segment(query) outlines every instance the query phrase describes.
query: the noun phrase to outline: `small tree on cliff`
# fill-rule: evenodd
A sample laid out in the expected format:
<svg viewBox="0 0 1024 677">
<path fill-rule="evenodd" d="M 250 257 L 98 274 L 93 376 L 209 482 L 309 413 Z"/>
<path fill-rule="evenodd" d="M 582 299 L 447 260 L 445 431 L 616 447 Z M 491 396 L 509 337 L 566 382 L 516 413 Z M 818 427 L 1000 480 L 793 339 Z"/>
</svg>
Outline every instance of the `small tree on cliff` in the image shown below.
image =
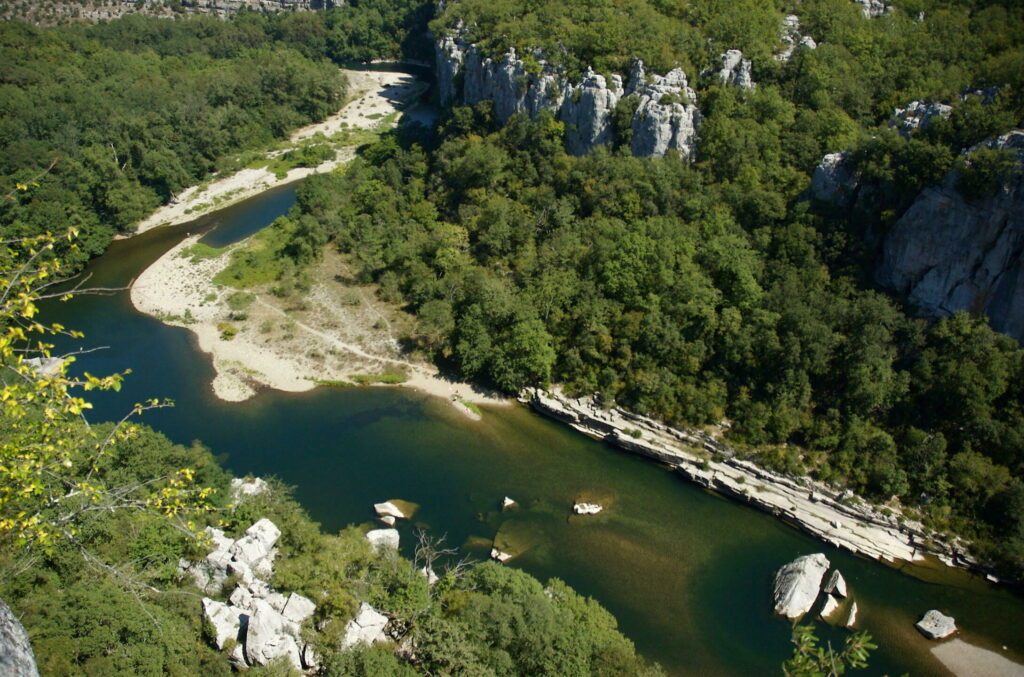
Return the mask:
<svg viewBox="0 0 1024 677">
<path fill-rule="evenodd" d="M 61 239 L 51 234 L 0 240 L 0 543 L 16 546 L 27 552 L 50 551 L 61 543 L 72 543 L 89 559 L 89 554 L 75 536 L 87 515 L 121 510 L 152 511 L 169 518 L 184 531 L 194 530 L 189 516 L 205 509 L 212 490 L 195 486 L 191 468 L 181 468 L 162 476 L 126 484 L 106 481 L 100 464 L 113 445 L 137 435 L 138 429 L 130 420 L 149 409 L 167 405 L 157 400 L 137 404 L 123 419 L 102 435 L 95 431 L 83 415 L 92 405 L 80 395 L 91 390 L 119 390 L 123 375 L 71 377 L 68 370 L 74 355 L 55 356 L 51 340 L 58 335 L 81 336 L 58 324 L 46 324 L 38 320 L 38 304 L 42 299 L 71 296 L 54 290 L 65 278 L 60 258 L 54 255 L 55 247 L 65 237 L 73 250 L 76 231 L 71 228 Z M 28 190 L 28 186 L 19 184 L 18 191 Z"/>
</svg>

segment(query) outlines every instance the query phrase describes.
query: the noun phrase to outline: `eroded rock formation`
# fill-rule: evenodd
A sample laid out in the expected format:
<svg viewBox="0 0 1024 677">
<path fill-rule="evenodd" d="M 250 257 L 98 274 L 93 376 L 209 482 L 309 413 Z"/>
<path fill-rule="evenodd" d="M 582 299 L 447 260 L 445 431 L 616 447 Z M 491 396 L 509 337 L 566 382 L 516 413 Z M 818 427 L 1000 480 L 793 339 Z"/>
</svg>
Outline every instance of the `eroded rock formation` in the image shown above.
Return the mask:
<svg viewBox="0 0 1024 677">
<path fill-rule="evenodd" d="M 692 157 L 700 114 L 695 104 L 696 97 L 682 70 L 676 69 L 663 76 L 647 76 L 642 62 L 636 62 L 625 86 L 620 75 L 605 76 L 588 69 L 576 83 L 569 82 L 563 70 L 548 63 L 541 52 L 521 56 L 512 48 L 499 57 L 485 56 L 476 45 L 463 43 L 458 37 L 444 36 L 435 45 L 437 84 L 441 105 L 458 104 L 471 105 L 491 100 L 496 118 L 503 122 L 518 113 L 536 116 L 542 111 L 549 111 L 566 124 L 566 144 L 568 152 L 579 155 L 615 141 L 613 118 L 617 106 L 625 97 L 636 96 L 636 106 L 630 122 L 632 151 L 639 156 L 661 156 L 673 148 L 684 158 Z"/>
<path fill-rule="evenodd" d="M 0 674 L 12 677 L 38 677 L 38 672 L 33 651 L 26 631 L 22 624 L 5 602 L 0 599 Z"/>
<path fill-rule="evenodd" d="M 773 590 L 774 612 L 792 620 L 802 618 L 814 604 L 821 588 L 822 580 L 830 565 L 829 561 L 824 554 L 818 553 L 800 557 L 779 569 L 776 575 Z"/>
</svg>

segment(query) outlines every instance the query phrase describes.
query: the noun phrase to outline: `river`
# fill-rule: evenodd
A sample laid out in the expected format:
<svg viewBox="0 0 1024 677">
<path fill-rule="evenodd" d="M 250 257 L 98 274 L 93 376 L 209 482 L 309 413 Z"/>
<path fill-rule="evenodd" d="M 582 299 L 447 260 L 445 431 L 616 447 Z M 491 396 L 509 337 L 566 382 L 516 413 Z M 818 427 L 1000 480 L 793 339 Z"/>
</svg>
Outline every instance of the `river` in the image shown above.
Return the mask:
<svg viewBox="0 0 1024 677">
<path fill-rule="evenodd" d="M 105 350 L 82 356 L 75 368 L 101 374 L 132 369 L 121 392 L 95 395 L 94 421 L 119 418 L 135 403 L 151 397 L 172 398 L 177 406 L 148 413 L 143 420 L 180 444 L 200 439 L 235 474 L 273 475 L 296 487 L 297 497 L 326 531 L 373 520 L 372 504 L 395 497 L 421 504 L 413 524 L 400 524 L 404 552 L 411 554 L 413 528 L 420 526 L 483 560 L 498 531 L 528 550 L 510 563 L 544 580 L 556 576 L 607 606 L 643 654 L 678 675 L 778 675 L 780 663 L 791 653 L 789 623 L 771 616 L 770 591 L 774 570 L 799 555 L 821 551 L 840 568 L 860 609 L 858 626 L 869 631 L 880 645 L 866 674 L 947 674 L 912 625 L 926 609 L 936 608 L 955 615 L 964 639 L 1024 661 L 1024 599 L 959 571 L 926 572 L 931 582 L 828 547 L 754 509 L 705 492 L 658 465 L 597 442 L 519 407 L 486 409 L 483 422 L 471 422 L 444 401 L 399 388 L 318 389 L 301 395 L 266 391 L 243 403 L 220 402 L 212 394 L 213 367 L 187 330 L 171 327 L 134 311 L 126 291 L 110 296 L 84 296 L 44 307 L 44 318 L 85 332 L 82 342 L 64 342 L 61 348 L 106 346 Z M 115 243 L 88 267 L 89 286 L 124 286 L 187 233 L 203 232 L 209 243 L 222 246 L 255 232 L 294 205 L 294 186 L 284 186 L 185 225 L 161 228 Z M 571 504 L 581 495 L 598 499 L 607 509 L 594 517 L 570 517 Z M 818 623 L 819 633 L 838 647 L 847 633 Z M 499 502 L 507 494 L 521 506 L 502 513 Z"/>
</svg>

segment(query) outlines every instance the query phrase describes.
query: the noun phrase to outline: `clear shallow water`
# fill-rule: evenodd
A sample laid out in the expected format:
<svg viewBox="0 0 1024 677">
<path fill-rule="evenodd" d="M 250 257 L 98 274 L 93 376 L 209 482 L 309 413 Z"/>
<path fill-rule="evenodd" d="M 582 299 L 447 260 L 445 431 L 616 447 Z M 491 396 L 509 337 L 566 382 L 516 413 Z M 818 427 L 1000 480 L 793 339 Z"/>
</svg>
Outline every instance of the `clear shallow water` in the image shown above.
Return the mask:
<svg viewBox="0 0 1024 677">
<path fill-rule="evenodd" d="M 945 674 L 911 624 L 929 607 L 953 613 L 968 640 L 996 649 L 1007 644 L 1011 657 L 1024 658 L 1024 600 L 959 572 L 939 571 L 933 584 L 828 547 L 762 513 L 698 489 L 662 467 L 596 442 L 519 407 L 487 410 L 483 423 L 470 422 L 443 401 L 398 388 L 322 389 L 297 395 L 266 391 L 243 403 L 222 403 L 211 394 L 212 365 L 187 332 L 134 312 L 126 291 L 110 297 L 84 296 L 45 308 L 46 318 L 86 332 L 82 346 L 108 346 L 107 350 L 83 356 L 76 367 L 100 374 L 133 369 L 121 393 L 97 396 L 94 420 L 118 418 L 135 402 L 151 397 L 172 397 L 176 407 L 149 413 L 144 420 L 179 443 L 201 440 L 236 474 L 275 475 L 296 486 L 299 499 L 327 531 L 372 520 L 372 503 L 394 497 L 421 504 L 413 525 L 401 524 L 404 546 L 409 546 L 417 524 L 484 559 L 496 534 L 527 550 L 511 563 L 543 579 L 557 576 L 609 608 L 642 653 L 679 675 L 773 675 L 790 652 L 789 624 L 770 615 L 770 586 L 775 569 L 798 555 L 821 551 L 840 567 L 860 608 L 860 626 L 870 631 L 882 648 L 873 656 L 871 674 Z M 286 186 L 187 225 L 157 230 L 117 243 L 90 267 L 93 286 L 124 286 L 187 233 L 208 230 L 206 241 L 219 247 L 247 236 L 286 211 L 294 201 L 294 187 Z M 579 497 L 595 498 L 607 506 L 605 513 L 589 518 L 569 517 L 571 505 Z M 819 624 L 820 633 L 838 646 L 847 633 Z M 498 509 L 505 494 L 518 500 L 520 507 L 504 514 Z"/>
</svg>

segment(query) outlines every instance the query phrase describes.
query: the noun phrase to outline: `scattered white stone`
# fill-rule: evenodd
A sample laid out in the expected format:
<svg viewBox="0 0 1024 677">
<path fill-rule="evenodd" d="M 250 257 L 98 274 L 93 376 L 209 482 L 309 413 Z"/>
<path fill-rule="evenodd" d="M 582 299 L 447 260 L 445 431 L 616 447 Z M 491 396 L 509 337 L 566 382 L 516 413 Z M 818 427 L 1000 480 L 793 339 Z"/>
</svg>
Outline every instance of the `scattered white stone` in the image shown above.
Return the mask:
<svg viewBox="0 0 1024 677">
<path fill-rule="evenodd" d="M 59 357 L 38 357 L 34 358 L 28 358 L 23 360 L 23 364 L 31 368 L 39 378 L 51 378 L 59 374 L 65 360 Z"/>
<path fill-rule="evenodd" d="M 856 622 L 858 610 L 857 604 L 854 600 L 851 604 L 847 618 L 845 623 L 845 627 L 849 628 L 853 628 Z"/>
<path fill-rule="evenodd" d="M 239 641 L 241 629 L 243 625 L 243 619 L 247 620 L 246 615 L 239 609 L 209 598 L 205 597 L 202 600 L 202 607 L 205 619 L 214 628 L 214 641 L 217 649 L 223 649 L 229 640 Z"/>
<path fill-rule="evenodd" d="M 430 567 L 424 566 L 420 571 L 427 579 L 428 585 L 432 586 L 438 582 L 439 578 L 435 571 Z"/>
<path fill-rule="evenodd" d="M 368 604 L 363 602 L 356 616 L 348 623 L 341 646 L 342 650 L 360 644 L 370 645 L 381 642 L 388 641 L 384 631 L 389 619 Z"/>
<path fill-rule="evenodd" d="M 826 599 L 820 612 L 820 617 L 827 622 L 839 607 L 839 602 L 831 595 L 826 595 Z"/>
<path fill-rule="evenodd" d="M 505 496 L 502 502 L 502 510 L 509 509 L 516 505 L 516 501 L 509 497 Z"/>
<path fill-rule="evenodd" d="M 511 554 L 504 552 L 496 548 L 492 548 L 490 555 L 491 558 L 501 563 L 506 562 L 512 558 Z"/>
<path fill-rule="evenodd" d="M 901 135 L 908 137 L 918 129 L 926 129 L 934 119 L 944 119 L 949 117 L 953 110 L 951 106 L 937 102 L 915 101 L 909 103 L 906 107 L 895 109 L 889 123 L 890 127 L 896 128 Z"/>
<path fill-rule="evenodd" d="M 400 537 L 398 531 L 394 529 L 377 529 L 369 531 L 366 535 L 366 538 L 377 553 L 387 549 L 396 550 L 399 548 Z"/>
<path fill-rule="evenodd" d="M 599 513 L 604 509 L 601 505 L 590 503 L 583 502 L 574 504 L 573 509 L 576 515 L 590 515 Z"/>
<path fill-rule="evenodd" d="M 946 615 L 936 610 L 930 610 L 914 625 L 921 633 L 930 639 L 943 639 L 956 632 L 956 627 L 954 618 Z"/>
<path fill-rule="evenodd" d="M 838 569 L 833 571 L 824 588 L 824 592 L 837 595 L 842 598 L 847 597 L 847 586 L 845 580 Z"/>
<path fill-rule="evenodd" d="M 718 79 L 724 84 L 730 84 L 746 89 L 755 87 L 751 73 L 751 60 L 745 59 L 741 50 L 730 49 L 720 55 L 721 64 L 716 74 Z"/>
<path fill-rule="evenodd" d="M 387 502 L 374 504 L 374 509 L 379 517 L 389 516 L 398 519 L 405 519 L 406 516 L 398 506 L 388 500 Z"/>
<path fill-rule="evenodd" d="M 818 553 L 800 557 L 779 569 L 776 574 L 773 591 L 775 613 L 792 620 L 800 618 L 808 612 L 817 598 L 823 578 L 830 564 L 824 554 Z"/>
<path fill-rule="evenodd" d="M 261 478 L 257 477 L 249 480 L 244 480 L 240 478 L 232 478 L 230 485 L 230 490 L 232 498 L 235 502 L 239 502 L 245 498 L 262 494 L 266 492 L 269 488 L 268 483 Z"/>
</svg>

